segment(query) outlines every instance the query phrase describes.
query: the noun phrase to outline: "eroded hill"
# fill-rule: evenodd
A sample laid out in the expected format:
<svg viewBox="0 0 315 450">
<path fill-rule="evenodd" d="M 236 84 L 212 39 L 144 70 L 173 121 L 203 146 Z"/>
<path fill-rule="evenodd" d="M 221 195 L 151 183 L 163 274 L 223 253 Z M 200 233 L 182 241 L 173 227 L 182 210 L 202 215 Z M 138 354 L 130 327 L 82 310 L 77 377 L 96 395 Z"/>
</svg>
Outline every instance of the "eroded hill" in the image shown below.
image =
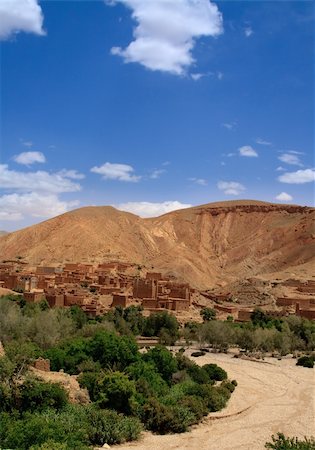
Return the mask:
<svg viewBox="0 0 315 450">
<path fill-rule="evenodd" d="M 20 257 L 32 264 L 59 264 L 66 261 L 99 262 L 106 260 L 119 259 L 133 262 L 171 274 L 200 288 L 208 288 L 219 282 L 276 272 L 301 265 L 311 268 L 315 253 L 315 208 L 290 205 L 279 205 L 253 201 L 236 201 L 210 204 L 172 212 L 156 218 L 142 219 L 132 214 L 119 211 L 111 207 L 85 207 L 65 214 L 25 229 L 0 237 L 0 260 Z"/>
</svg>

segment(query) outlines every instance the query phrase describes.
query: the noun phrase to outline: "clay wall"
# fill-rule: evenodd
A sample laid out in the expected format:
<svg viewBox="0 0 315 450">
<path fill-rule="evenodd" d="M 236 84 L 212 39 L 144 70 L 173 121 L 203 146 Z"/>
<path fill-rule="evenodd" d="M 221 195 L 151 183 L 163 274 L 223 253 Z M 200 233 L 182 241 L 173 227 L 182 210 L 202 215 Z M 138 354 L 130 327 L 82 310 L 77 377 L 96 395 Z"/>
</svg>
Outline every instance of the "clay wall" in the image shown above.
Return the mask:
<svg viewBox="0 0 315 450">
<path fill-rule="evenodd" d="M 69 294 L 65 294 L 64 298 L 64 302 L 65 306 L 70 306 L 77 305 L 79 306 L 83 304 L 84 300 L 84 296 L 82 295 Z"/>
<path fill-rule="evenodd" d="M 157 294 L 157 283 L 153 280 L 144 280 L 138 278 L 134 280 L 133 287 L 133 297 L 141 299 L 146 298 L 156 298 Z"/>
<path fill-rule="evenodd" d="M 238 313 L 238 320 L 243 321 L 250 321 L 251 319 L 251 315 L 253 312 L 253 310 L 239 310 Z"/>
<path fill-rule="evenodd" d="M 26 302 L 31 303 L 36 303 L 40 302 L 45 299 L 45 295 L 44 292 L 25 292 L 23 295 Z"/>
<path fill-rule="evenodd" d="M 61 307 L 65 306 L 64 301 L 64 294 L 56 294 L 52 295 L 50 294 L 46 294 L 46 299 L 51 307 Z"/>
<path fill-rule="evenodd" d="M 147 280 L 154 280 L 158 281 L 162 279 L 162 274 L 157 272 L 147 272 L 146 277 Z"/>
<path fill-rule="evenodd" d="M 142 305 L 144 309 L 153 309 L 158 307 L 158 303 L 156 299 L 150 298 L 144 298 L 142 301 Z"/>
<path fill-rule="evenodd" d="M 33 366 L 38 370 L 49 372 L 50 370 L 50 361 L 49 359 L 37 358 L 39 359 L 35 360 Z"/>
<path fill-rule="evenodd" d="M 118 294 L 114 294 L 113 296 L 113 300 L 111 306 L 111 307 L 120 306 L 124 308 L 128 305 L 128 296 L 126 295 Z"/>
</svg>

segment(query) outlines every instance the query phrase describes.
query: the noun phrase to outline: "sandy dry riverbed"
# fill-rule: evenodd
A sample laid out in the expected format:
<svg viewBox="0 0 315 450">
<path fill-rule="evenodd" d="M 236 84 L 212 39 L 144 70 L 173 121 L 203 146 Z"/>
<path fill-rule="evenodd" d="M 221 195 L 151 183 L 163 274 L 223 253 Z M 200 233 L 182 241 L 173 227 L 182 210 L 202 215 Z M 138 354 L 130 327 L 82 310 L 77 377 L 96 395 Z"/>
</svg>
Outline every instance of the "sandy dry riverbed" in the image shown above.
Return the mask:
<svg viewBox="0 0 315 450">
<path fill-rule="evenodd" d="M 200 424 L 187 433 L 161 436 L 145 432 L 140 441 L 115 447 L 120 450 L 228 450 L 257 450 L 264 449 L 264 443 L 270 439 L 271 435 L 280 431 L 287 435 L 301 437 L 315 435 L 315 371 L 307 368 L 297 367 L 295 359 L 285 359 L 280 361 L 272 358 L 266 358 L 263 363 L 233 358 L 231 355 L 219 354 L 208 354 L 195 360 L 200 364 L 216 363 L 227 371 L 230 379 L 238 380 L 238 386 L 232 396 L 227 407 L 219 413 L 212 413 Z"/>
</svg>

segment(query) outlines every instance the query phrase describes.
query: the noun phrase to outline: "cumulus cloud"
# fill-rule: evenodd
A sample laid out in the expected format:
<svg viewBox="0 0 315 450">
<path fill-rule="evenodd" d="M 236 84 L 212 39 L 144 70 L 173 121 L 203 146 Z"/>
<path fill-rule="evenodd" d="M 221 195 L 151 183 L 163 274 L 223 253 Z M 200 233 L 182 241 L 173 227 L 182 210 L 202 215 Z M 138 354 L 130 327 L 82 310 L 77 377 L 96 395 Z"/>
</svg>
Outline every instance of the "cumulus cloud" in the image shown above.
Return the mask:
<svg viewBox="0 0 315 450">
<path fill-rule="evenodd" d="M 79 184 L 73 182 L 67 175 L 60 173 L 51 173 L 44 171 L 26 172 L 10 170 L 7 165 L 0 165 L 0 188 L 19 191 L 28 192 L 32 191 L 44 193 L 51 193 L 56 194 L 66 192 L 75 192 L 80 190 L 81 188 Z"/>
<path fill-rule="evenodd" d="M 57 195 L 51 194 L 48 195 L 35 192 L 23 194 L 17 194 L 17 193 L 0 196 L 0 220 L 6 220 L 11 221 L 20 220 L 27 216 L 42 218 L 48 218 L 64 213 L 73 207 L 77 206 L 79 202 L 76 201 L 68 202 L 60 200 Z"/>
<path fill-rule="evenodd" d="M 133 40 L 126 48 L 112 47 L 111 53 L 122 57 L 125 63 L 139 63 L 150 70 L 167 72 L 177 75 L 183 75 L 195 61 L 192 55 L 196 40 L 202 36 L 215 37 L 223 33 L 222 16 L 216 5 L 207 0 L 116 0 L 104 1 L 108 4 L 121 3 L 132 10 L 132 17 L 136 23 L 133 33 Z"/>
<path fill-rule="evenodd" d="M 279 160 L 287 164 L 300 166 L 304 166 L 303 165 L 300 160 L 297 153 L 295 151 L 294 153 L 291 151 L 292 152 L 284 153 L 278 157 Z"/>
<path fill-rule="evenodd" d="M 166 201 L 161 203 L 143 202 L 132 202 L 122 203 L 114 206 L 120 210 L 129 212 L 138 215 L 142 217 L 156 217 L 169 212 L 176 210 L 188 208 L 192 206 L 191 204 L 185 204 L 178 201 Z"/>
<path fill-rule="evenodd" d="M 189 178 L 189 180 L 197 184 L 202 186 L 206 186 L 208 184 L 207 181 L 207 180 L 200 178 Z"/>
<path fill-rule="evenodd" d="M 138 182 L 142 177 L 134 175 L 134 170 L 132 166 L 124 164 L 112 163 L 107 162 L 100 166 L 95 166 L 91 168 L 91 172 L 96 173 L 102 175 L 102 178 L 106 180 L 115 180 L 129 182 Z"/>
<path fill-rule="evenodd" d="M 152 179 L 156 179 L 160 178 L 161 175 L 167 171 L 164 169 L 157 169 L 155 170 L 150 174 L 150 178 Z"/>
<path fill-rule="evenodd" d="M 85 177 L 85 175 L 77 172 L 77 170 L 72 170 L 62 169 L 61 171 L 57 172 L 57 175 L 61 176 L 61 177 L 73 179 L 77 180 L 84 179 Z"/>
<path fill-rule="evenodd" d="M 23 152 L 13 157 L 14 161 L 20 164 L 25 165 L 30 165 L 36 163 L 45 163 L 46 161 L 45 155 L 41 152 L 34 151 L 30 151 L 28 152 Z"/>
<path fill-rule="evenodd" d="M 303 170 L 298 170 L 295 172 L 287 172 L 282 175 L 278 177 L 278 180 L 283 183 L 294 184 L 302 184 L 310 182 L 315 181 L 315 170 L 313 169 L 307 169 Z"/>
<path fill-rule="evenodd" d="M 226 195 L 232 195 L 236 196 L 239 195 L 247 189 L 241 184 L 242 183 L 231 181 L 219 181 L 217 184 L 218 189 L 223 191 Z"/>
<path fill-rule="evenodd" d="M 278 194 L 275 198 L 280 201 L 285 201 L 283 202 L 292 201 L 293 199 L 293 197 L 289 194 L 285 192 L 280 192 L 282 193 Z"/>
<path fill-rule="evenodd" d="M 39 35 L 44 35 L 45 33 L 43 29 L 43 16 L 41 8 L 36 0 L 0 0 L 0 40 L 4 40 L 17 33 L 24 32 L 33 33 Z"/>
<path fill-rule="evenodd" d="M 253 29 L 249 26 L 244 29 L 244 33 L 246 37 L 250 37 L 253 33 Z"/>
<path fill-rule="evenodd" d="M 250 146 L 246 145 L 239 148 L 239 152 L 240 156 L 249 157 L 258 157 L 258 154 L 256 150 Z"/>
<path fill-rule="evenodd" d="M 236 128 L 237 124 L 234 120 L 233 122 L 228 122 L 220 124 L 225 128 L 230 131 Z"/>
<path fill-rule="evenodd" d="M 260 145 L 271 146 L 272 144 L 273 143 L 260 138 L 257 138 L 255 142 Z"/>
</svg>

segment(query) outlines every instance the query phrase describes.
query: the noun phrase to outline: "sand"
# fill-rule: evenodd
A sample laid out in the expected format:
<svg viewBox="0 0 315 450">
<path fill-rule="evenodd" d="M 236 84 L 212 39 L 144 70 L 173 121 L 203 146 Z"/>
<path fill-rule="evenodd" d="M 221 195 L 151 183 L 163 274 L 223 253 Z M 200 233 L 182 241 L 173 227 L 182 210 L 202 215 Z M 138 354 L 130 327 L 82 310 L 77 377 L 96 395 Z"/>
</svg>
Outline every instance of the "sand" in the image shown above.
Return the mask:
<svg viewBox="0 0 315 450">
<path fill-rule="evenodd" d="M 285 435 L 301 437 L 315 435 L 315 370 L 296 366 L 296 360 L 290 358 L 279 361 L 273 358 L 265 358 L 264 362 L 259 362 L 237 359 L 225 354 L 208 354 L 195 360 L 200 364 L 216 363 L 227 371 L 230 379 L 238 380 L 238 385 L 229 402 L 228 406 L 219 413 L 212 413 L 200 424 L 194 427 L 189 433 L 160 436 L 147 432 L 143 433 L 140 441 L 114 447 L 120 450 L 182 450 L 186 449 L 213 450 L 257 450 L 264 449 L 265 442 L 270 440 L 272 434 L 282 431 Z"/>
</svg>

